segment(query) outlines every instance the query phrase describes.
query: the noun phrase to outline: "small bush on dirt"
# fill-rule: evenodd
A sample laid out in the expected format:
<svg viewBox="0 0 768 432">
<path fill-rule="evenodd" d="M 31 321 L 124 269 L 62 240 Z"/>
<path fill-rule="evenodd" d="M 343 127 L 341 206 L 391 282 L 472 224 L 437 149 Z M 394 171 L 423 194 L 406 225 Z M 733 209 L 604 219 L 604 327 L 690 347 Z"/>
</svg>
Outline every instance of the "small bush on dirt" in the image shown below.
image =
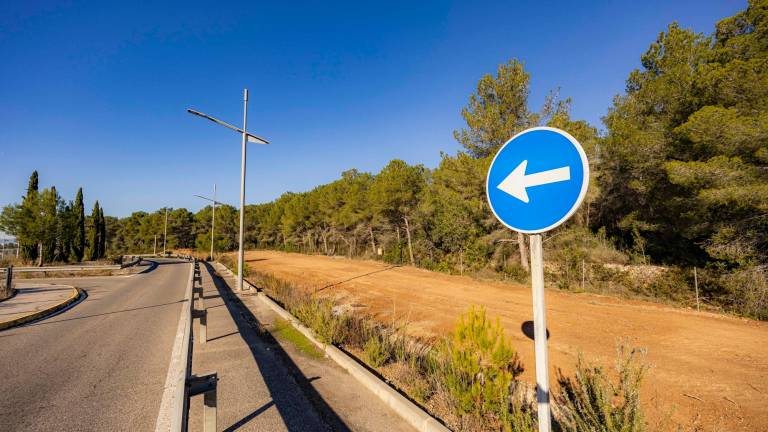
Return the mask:
<svg viewBox="0 0 768 432">
<path fill-rule="evenodd" d="M 485 309 L 472 307 L 466 314 L 461 317 L 454 330 L 453 337 L 442 345 L 443 366 L 442 370 L 444 383 L 453 399 L 457 410 L 462 414 L 502 424 L 509 420 L 510 386 L 523 370 L 519 357 L 509 341 L 504 335 L 503 329 L 498 321 L 492 322 L 487 319 Z"/>
<path fill-rule="evenodd" d="M 363 348 L 366 358 L 368 364 L 373 367 L 376 368 L 383 366 L 390 358 L 390 349 L 388 340 L 385 336 L 378 334 L 372 334 L 365 343 Z"/>
<path fill-rule="evenodd" d="M 645 428 L 640 402 L 640 387 L 647 368 L 637 357 L 640 351 L 628 349 L 621 343 L 617 348 L 617 357 L 616 370 L 618 377 L 615 384 L 601 367 L 588 364 L 579 356 L 574 377 L 566 377 L 559 370 L 557 379 L 562 392 L 555 398 L 562 409 L 558 421 L 563 431 L 570 432 L 642 432 Z"/>
<path fill-rule="evenodd" d="M 219 261 L 232 271 L 236 276 L 238 273 L 238 261 L 236 257 L 232 255 L 224 255 L 219 257 Z M 250 277 L 250 271 L 248 266 L 246 262 L 243 269 L 243 277 Z"/>
<path fill-rule="evenodd" d="M 291 312 L 301 321 L 313 329 L 315 333 L 322 342 L 335 345 L 340 344 L 344 341 L 346 316 L 342 315 L 338 315 L 334 313 L 333 308 L 334 304 L 332 300 L 308 296 L 305 300 L 291 308 Z"/>
<path fill-rule="evenodd" d="M 528 282 L 528 272 L 523 266 L 516 262 L 514 263 L 506 263 L 502 265 L 497 266 L 496 270 L 504 275 L 505 279 L 509 279 L 516 282 L 523 283 Z"/>
<path fill-rule="evenodd" d="M 761 320 L 768 320 L 768 267 L 750 266 L 739 270 L 723 274 L 719 279 L 719 283 L 726 294 L 724 303 L 732 310 L 745 316 Z"/>
</svg>

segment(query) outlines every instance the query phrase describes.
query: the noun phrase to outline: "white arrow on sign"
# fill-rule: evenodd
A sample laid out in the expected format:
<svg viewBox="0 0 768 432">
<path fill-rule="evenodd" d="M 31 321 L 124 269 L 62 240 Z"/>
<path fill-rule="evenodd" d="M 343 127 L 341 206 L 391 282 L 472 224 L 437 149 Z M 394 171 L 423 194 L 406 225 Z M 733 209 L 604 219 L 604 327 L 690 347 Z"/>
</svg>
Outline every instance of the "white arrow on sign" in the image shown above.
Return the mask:
<svg viewBox="0 0 768 432">
<path fill-rule="evenodd" d="M 570 180 L 570 168 L 568 166 L 526 175 L 525 172 L 528 160 L 524 160 L 496 187 L 504 192 L 528 204 L 529 199 L 526 188 L 564 181 Z"/>
</svg>

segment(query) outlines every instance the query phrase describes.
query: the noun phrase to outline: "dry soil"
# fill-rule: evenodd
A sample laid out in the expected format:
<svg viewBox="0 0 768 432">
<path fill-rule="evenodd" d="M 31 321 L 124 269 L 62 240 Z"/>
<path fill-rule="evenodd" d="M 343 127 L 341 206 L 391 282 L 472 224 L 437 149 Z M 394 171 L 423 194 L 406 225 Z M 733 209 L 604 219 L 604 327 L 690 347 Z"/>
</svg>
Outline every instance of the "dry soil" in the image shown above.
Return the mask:
<svg viewBox="0 0 768 432">
<path fill-rule="evenodd" d="M 547 289 L 546 295 L 551 381 L 558 367 L 567 373 L 571 371 L 580 352 L 589 360 L 612 368 L 618 339 L 627 338 L 632 346 L 645 348 L 651 369 L 643 387 L 643 400 L 652 430 L 665 421 L 690 426 L 696 423 L 708 431 L 768 431 L 768 323 L 715 314 L 675 308 L 649 302 L 627 300 L 588 294 L 576 294 Z M 532 319 L 530 287 L 507 283 L 475 280 L 469 277 L 448 275 L 409 267 L 394 267 L 380 262 L 264 251 L 251 251 L 245 256 L 250 269 L 272 274 L 318 292 L 336 297 L 346 304 L 363 310 L 383 320 L 391 320 L 393 316 L 408 321 L 410 330 L 424 336 L 442 336 L 451 330 L 458 316 L 472 305 L 484 305 L 490 317 L 498 317 L 518 350 L 526 368 L 523 378 L 531 382 L 535 381 L 533 343 L 522 331 L 523 324 Z"/>
</svg>

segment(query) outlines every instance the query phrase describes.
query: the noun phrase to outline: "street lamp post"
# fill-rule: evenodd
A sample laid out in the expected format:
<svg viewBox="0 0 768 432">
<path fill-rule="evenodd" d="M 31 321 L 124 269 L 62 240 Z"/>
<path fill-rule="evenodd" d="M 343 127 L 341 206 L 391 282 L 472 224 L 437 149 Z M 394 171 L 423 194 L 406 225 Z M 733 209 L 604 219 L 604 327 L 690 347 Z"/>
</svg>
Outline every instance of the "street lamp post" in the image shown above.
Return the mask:
<svg viewBox="0 0 768 432">
<path fill-rule="evenodd" d="M 269 142 L 262 138 L 252 134 L 248 133 L 246 128 L 247 116 L 248 90 L 244 88 L 243 103 L 244 101 L 243 122 L 243 128 L 241 129 L 215 118 L 191 109 L 186 109 L 190 113 L 202 117 L 242 134 L 241 155 L 241 181 L 240 204 L 239 248 L 238 263 L 238 277 L 237 290 L 242 291 L 243 287 L 244 237 L 244 216 L 245 194 L 246 156 L 246 142 L 250 142 L 258 144 L 269 144 Z"/>
<path fill-rule="evenodd" d="M 211 250 L 210 255 L 212 261 L 214 258 L 214 248 L 215 216 L 216 204 L 223 205 L 223 203 L 216 201 L 215 196 L 216 198 L 216 186 L 214 183 L 214 193 L 213 198 L 211 198 L 199 195 L 193 195 L 196 197 L 212 202 L 212 214 L 211 237 Z"/>
<path fill-rule="evenodd" d="M 166 206 L 165 211 L 165 218 L 164 229 L 163 250 L 163 255 L 166 255 L 167 234 L 168 213 L 168 209 Z"/>
</svg>

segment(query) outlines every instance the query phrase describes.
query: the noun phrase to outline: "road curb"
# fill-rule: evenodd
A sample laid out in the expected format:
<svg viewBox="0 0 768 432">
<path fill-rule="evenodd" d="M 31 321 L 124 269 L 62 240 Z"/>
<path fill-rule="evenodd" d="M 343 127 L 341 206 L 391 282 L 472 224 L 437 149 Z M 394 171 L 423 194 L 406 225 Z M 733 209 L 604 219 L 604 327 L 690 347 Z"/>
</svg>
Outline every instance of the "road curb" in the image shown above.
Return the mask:
<svg viewBox="0 0 768 432">
<path fill-rule="evenodd" d="M 296 318 L 262 291 L 258 289 L 257 298 L 269 307 L 280 316 L 290 322 L 300 332 L 320 349 L 331 359 L 348 372 L 364 386 L 378 397 L 389 407 L 420 432 L 450 432 L 450 430 L 437 420 L 368 370 L 345 352 L 332 345 L 326 344 L 316 339 L 313 331 L 305 326 Z M 234 275 L 231 271 L 221 263 L 217 263 L 229 274 Z"/>
<path fill-rule="evenodd" d="M 1 300 L 0 299 L 0 303 L 7 301 L 15 297 L 17 293 L 17 289 L 13 288 L 11 290 L 11 295 Z"/>
<path fill-rule="evenodd" d="M 57 312 L 67 307 L 78 300 L 83 296 L 84 292 L 82 289 L 73 286 L 69 286 L 73 291 L 71 296 L 64 301 L 41 311 L 34 312 L 30 314 L 10 320 L 11 321 L 0 322 L 0 330 L 5 330 L 36 320 L 40 319 Z"/>
</svg>

